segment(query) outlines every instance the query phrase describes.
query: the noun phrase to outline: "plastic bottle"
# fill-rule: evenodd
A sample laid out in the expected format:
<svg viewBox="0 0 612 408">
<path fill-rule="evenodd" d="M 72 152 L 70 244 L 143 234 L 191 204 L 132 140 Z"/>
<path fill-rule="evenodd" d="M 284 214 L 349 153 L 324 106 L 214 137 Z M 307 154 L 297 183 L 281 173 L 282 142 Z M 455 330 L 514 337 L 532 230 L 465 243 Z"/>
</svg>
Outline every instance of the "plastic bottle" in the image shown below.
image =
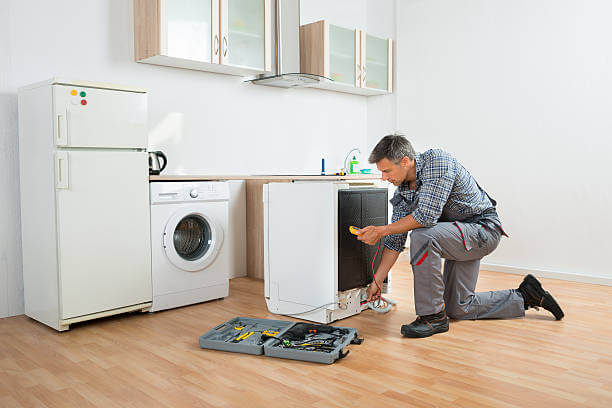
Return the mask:
<svg viewBox="0 0 612 408">
<path fill-rule="evenodd" d="M 353 156 L 352 160 L 350 162 L 350 174 L 355 174 L 359 173 L 359 163 L 356 158 L 356 156 Z"/>
</svg>

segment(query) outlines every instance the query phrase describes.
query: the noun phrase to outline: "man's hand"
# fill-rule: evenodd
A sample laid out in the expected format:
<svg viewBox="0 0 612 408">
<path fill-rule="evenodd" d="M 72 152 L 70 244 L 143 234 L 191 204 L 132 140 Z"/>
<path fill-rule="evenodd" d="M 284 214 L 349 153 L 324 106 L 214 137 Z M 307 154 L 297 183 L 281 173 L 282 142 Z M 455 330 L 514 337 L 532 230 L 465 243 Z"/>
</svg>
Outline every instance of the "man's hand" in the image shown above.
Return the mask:
<svg viewBox="0 0 612 408">
<path fill-rule="evenodd" d="M 369 245 L 375 245 L 381 238 L 385 236 L 384 227 L 382 226 L 368 226 L 357 231 L 357 239 Z"/>
<path fill-rule="evenodd" d="M 382 253 L 381 260 L 379 265 L 377 271 L 374 276 L 375 281 L 374 281 L 367 287 L 366 291 L 367 301 L 371 302 L 378 293 L 379 287 L 380 287 L 382 291 L 383 283 L 389 272 L 391 268 L 396 261 L 400 254 L 401 253 L 387 248 L 383 248 Z M 378 282 L 378 285 L 375 283 Z"/>
<path fill-rule="evenodd" d="M 379 294 L 379 290 L 377 284 L 373 281 L 368 287 L 366 293 L 367 298 L 367 302 L 369 302 L 373 301 L 374 297 Z M 382 284 L 380 284 L 381 289 L 382 288 Z"/>
</svg>

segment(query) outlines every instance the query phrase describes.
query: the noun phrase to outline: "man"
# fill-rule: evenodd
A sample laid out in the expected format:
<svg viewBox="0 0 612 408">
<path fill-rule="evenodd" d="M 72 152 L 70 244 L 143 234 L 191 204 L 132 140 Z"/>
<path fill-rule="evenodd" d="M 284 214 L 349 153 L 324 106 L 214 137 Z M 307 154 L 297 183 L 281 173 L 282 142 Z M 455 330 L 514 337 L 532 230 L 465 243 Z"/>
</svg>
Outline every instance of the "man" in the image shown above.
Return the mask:
<svg viewBox="0 0 612 408">
<path fill-rule="evenodd" d="M 375 278 L 367 290 L 368 300 L 372 300 L 378 293 L 378 289 L 403 250 L 410 230 L 410 257 L 414 278 L 414 295 L 417 320 L 401 327 L 401 334 L 406 337 L 426 337 L 449 330 L 449 318 L 459 319 L 511 318 L 523 316 L 529 307 L 542 307 L 552 313 L 558 321 L 565 315 L 555 300 L 532 275 L 527 275 L 517 289 L 475 293 L 480 261 L 497 247 L 502 235 L 506 235 L 496 211 L 496 203 L 457 160 L 445 151 L 434 149 L 416 155 L 410 142 L 401 135 L 387 135 L 375 146 L 368 160 L 382 172 L 382 178 L 398 186 L 391 202 L 393 206 L 392 224 L 383 226 L 368 226 L 358 231 L 358 239 L 366 244 L 373 245 L 384 237 L 384 247 Z M 442 272 L 442 258 L 446 259 Z"/>
</svg>

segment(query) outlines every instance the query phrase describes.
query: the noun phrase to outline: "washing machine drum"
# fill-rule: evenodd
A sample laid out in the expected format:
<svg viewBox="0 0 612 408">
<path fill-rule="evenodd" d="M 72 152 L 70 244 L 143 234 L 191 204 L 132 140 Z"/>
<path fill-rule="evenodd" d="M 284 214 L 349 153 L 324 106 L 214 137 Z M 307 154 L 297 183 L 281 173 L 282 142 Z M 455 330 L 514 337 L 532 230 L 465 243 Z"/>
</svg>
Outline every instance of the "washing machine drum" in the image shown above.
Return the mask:
<svg viewBox="0 0 612 408">
<path fill-rule="evenodd" d="M 205 214 L 200 212 L 190 212 L 188 213 L 177 213 L 170 219 L 164 231 L 164 247 L 169 260 L 175 266 L 188 271 L 198 271 L 204 269 L 213 262 L 222 244 L 223 238 L 223 232 L 217 223 Z"/>
</svg>

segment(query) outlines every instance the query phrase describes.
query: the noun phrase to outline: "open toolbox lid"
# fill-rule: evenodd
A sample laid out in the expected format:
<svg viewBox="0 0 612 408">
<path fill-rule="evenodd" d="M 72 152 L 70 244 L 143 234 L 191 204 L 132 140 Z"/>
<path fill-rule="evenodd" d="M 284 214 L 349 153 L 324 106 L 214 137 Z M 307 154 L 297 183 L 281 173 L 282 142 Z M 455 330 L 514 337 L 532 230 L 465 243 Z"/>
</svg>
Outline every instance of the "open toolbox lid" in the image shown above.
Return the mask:
<svg viewBox="0 0 612 408">
<path fill-rule="evenodd" d="M 235 352 L 258 355 L 263 354 L 267 356 L 313 362 L 330 364 L 346 356 L 349 352 L 344 350 L 350 343 L 359 344 L 363 341 L 358 338 L 357 329 L 351 328 L 322 325 L 317 325 L 309 323 L 240 317 L 236 317 L 212 329 L 199 337 L 200 348 Z"/>
</svg>

